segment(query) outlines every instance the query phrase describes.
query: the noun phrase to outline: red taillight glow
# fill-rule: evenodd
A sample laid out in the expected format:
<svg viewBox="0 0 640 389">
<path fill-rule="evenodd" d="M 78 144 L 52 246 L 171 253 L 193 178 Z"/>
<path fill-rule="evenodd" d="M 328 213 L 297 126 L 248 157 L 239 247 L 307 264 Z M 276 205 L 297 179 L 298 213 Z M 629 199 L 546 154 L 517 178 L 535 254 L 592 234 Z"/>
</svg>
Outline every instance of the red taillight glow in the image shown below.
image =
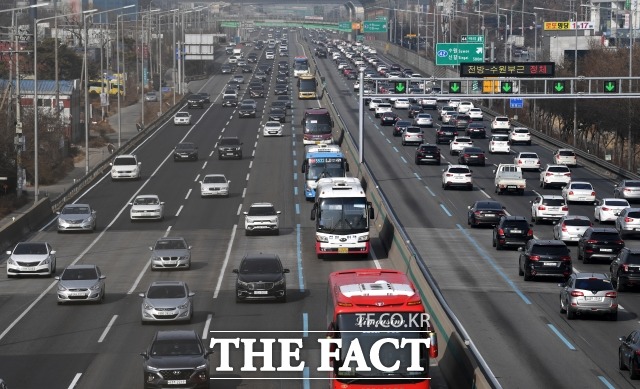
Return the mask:
<svg viewBox="0 0 640 389">
<path fill-rule="evenodd" d="M 568 211 L 568 206 L 563 206 L 562 209 L 562 211 Z"/>
<path fill-rule="evenodd" d="M 470 157 L 470 154 L 464 154 L 464 156 L 462 157 L 466 158 Z"/>
<path fill-rule="evenodd" d="M 584 296 L 583 292 L 579 291 L 573 291 L 570 293 L 572 297 L 575 297 Z"/>
<path fill-rule="evenodd" d="M 625 217 L 624 221 L 628 223 L 629 222 L 633 222 L 634 220 L 633 218 Z"/>
<path fill-rule="evenodd" d="M 596 196 L 596 192 L 594 191 L 593 191 L 590 193 L 592 194 L 590 195 L 595 197 Z"/>
<path fill-rule="evenodd" d="M 532 255 L 531 257 L 530 255 L 530 260 L 533 261 L 538 261 L 540 260 L 540 256 L 536 255 Z"/>
<path fill-rule="evenodd" d="M 599 242 L 595 240 L 594 240 L 587 240 L 586 243 L 589 244 L 595 244 Z"/>
<path fill-rule="evenodd" d="M 554 174 L 549 172 L 548 172 L 544 175 L 548 176 L 552 176 Z"/>
<path fill-rule="evenodd" d="M 566 224 L 563 223 L 561 227 L 562 227 L 562 231 L 564 232 L 568 231 Z"/>
<path fill-rule="evenodd" d="M 529 229 L 527 235 L 528 236 L 533 236 L 534 234 L 532 229 Z"/>
<path fill-rule="evenodd" d="M 574 192 L 573 191 L 569 191 L 568 194 L 570 195 L 574 195 Z"/>
<path fill-rule="evenodd" d="M 624 272 L 628 272 L 629 270 L 629 266 L 626 264 L 624 264 L 621 266 Z"/>
<path fill-rule="evenodd" d="M 501 227 L 499 230 L 498 228 L 497 234 L 500 235 L 504 235 L 504 231 Z"/>
<path fill-rule="evenodd" d="M 546 210 L 546 207 L 543 205 L 539 205 L 538 208 L 538 210 Z"/>
<path fill-rule="evenodd" d="M 605 207 L 600 208 L 604 211 L 608 211 L 611 209 L 607 207 Z"/>
<path fill-rule="evenodd" d="M 565 256 L 561 257 L 561 260 L 564 262 L 569 262 L 571 261 L 571 257 L 569 256 Z"/>
<path fill-rule="evenodd" d="M 605 295 L 605 297 L 613 298 L 617 298 L 617 292 L 607 292 Z"/>
</svg>

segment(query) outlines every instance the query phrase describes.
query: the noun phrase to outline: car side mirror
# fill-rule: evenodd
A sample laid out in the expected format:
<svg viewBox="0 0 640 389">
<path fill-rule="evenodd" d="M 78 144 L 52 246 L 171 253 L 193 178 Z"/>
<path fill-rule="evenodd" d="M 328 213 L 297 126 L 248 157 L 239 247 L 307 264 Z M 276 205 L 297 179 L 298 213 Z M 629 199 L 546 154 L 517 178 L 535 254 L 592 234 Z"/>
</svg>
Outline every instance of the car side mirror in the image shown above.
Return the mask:
<svg viewBox="0 0 640 389">
<path fill-rule="evenodd" d="M 619 341 L 624 342 L 626 340 L 626 336 L 621 336 L 617 339 L 619 339 Z"/>
<path fill-rule="evenodd" d="M 149 358 L 149 354 L 148 356 L 147 352 L 143 352 L 139 354 L 146 360 L 150 359 Z"/>
<path fill-rule="evenodd" d="M 566 285 L 562 283 L 558 283 L 558 285 L 557 283 L 558 287 L 563 287 Z"/>
<path fill-rule="evenodd" d="M 276 211 L 277 214 L 281 214 L 281 211 Z"/>
<path fill-rule="evenodd" d="M 232 272 L 238 274 L 239 272 L 239 270 L 237 269 L 233 269 Z"/>
<path fill-rule="evenodd" d="M 59 215 L 62 213 L 59 211 L 58 211 L 55 213 Z"/>
<path fill-rule="evenodd" d="M 496 172 L 495 168 L 492 172 L 493 172 L 494 175 Z"/>
<path fill-rule="evenodd" d="M 195 292 L 189 292 L 188 297 L 192 297 L 195 296 Z"/>
<path fill-rule="evenodd" d="M 141 293 L 137 294 L 140 295 L 138 296 L 144 298 L 145 297 L 145 293 Z"/>
<path fill-rule="evenodd" d="M 283 273 L 290 273 L 290 269 L 286 268 L 284 270 L 283 268 Z"/>
<path fill-rule="evenodd" d="M 153 251 L 153 247 L 149 246 L 149 250 L 152 251 Z"/>
</svg>

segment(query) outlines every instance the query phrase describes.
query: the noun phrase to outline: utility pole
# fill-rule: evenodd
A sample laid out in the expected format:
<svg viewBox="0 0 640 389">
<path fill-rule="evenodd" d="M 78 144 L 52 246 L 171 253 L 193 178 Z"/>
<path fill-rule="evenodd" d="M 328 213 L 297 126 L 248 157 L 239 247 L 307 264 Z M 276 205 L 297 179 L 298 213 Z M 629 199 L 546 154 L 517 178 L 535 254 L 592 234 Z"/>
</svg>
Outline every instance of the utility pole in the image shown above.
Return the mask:
<svg viewBox="0 0 640 389">
<path fill-rule="evenodd" d="M 21 97 L 20 87 L 19 56 L 20 52 L 19 45 L 19 37 L 16 12 L 12 11 L 12 19 L 14 35 L 14 41 L 15 49 L 14 53 L 15 57 L 16 107 L 16 128 L 15 132 L 14 145 L 16 152 L 16 164 L 17 168 L 16 175 L 17 178 L 16 183 L 17 196 L 22 196 L 24 183 L 24 169 L 22 163 L 22 151 L 24 151 L 25 144 L 25 140 L 22 129 L 21 112 L 21 106 L 20 95 Z"/>
</svg>

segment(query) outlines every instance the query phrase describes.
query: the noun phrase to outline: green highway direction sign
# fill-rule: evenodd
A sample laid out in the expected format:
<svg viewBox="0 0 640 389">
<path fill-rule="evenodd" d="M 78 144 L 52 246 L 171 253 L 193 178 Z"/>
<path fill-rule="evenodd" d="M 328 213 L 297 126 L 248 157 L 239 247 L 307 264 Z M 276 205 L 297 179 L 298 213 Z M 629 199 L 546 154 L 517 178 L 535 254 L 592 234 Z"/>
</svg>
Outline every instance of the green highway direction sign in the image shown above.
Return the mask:
<svg viewBox="0 0 640 389">
<path fill-rule="evenodd" d="M 239 27 L 239 22 L 237 21 L 222 21 L 220 24 L 221 27 L 226 27 L 235 28 Z"/>
<path fill-rule="evenodd" d="M 352 29 L 352 22 L 348 21 L 346 22 L 339 22 L 338 27 L 339 30 L 344 31 L 351 31 Z"/>
<path fill-rule="evenodd" d="M 383 20 L 375 20 L 371 21 L 365 21 L 363 22 L 364 30 L 363 28 L 363 33 L 383 33 L 387 32 L 387 22 Z"/>
<path fill-rule="evenodd" d="M 484 62 L 484 43 L 438 43 L 436 46 L 436 65 L 458 65 L 463 62 Z"/>
<path fill-rule="evenodd" d="M 482 35 L 462 35 L 461 38 L 461 42 L 464 43 L 484 43 L 484 36 Z"/>
</svg>

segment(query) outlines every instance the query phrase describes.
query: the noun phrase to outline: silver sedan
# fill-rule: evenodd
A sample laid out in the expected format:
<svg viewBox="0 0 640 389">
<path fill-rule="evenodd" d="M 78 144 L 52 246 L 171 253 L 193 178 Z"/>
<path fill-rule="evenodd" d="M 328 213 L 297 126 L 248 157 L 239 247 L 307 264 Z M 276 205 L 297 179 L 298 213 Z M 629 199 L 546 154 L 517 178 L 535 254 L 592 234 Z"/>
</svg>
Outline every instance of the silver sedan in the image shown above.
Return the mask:
<svg viewBox="0 0 640 389">
<path fill-rule="evenodd" d="M 69 231 L 94 231 L 96 228 L 96 211 L 91 208 L 89 204 L 67 204 L 58 212 L 57 228 L 58 232 Z"/>
<path fill-rule="evenodd" d="M 554 239 L 561 240 L 565 242 L 577 242 L 587 229 L 592 226 L 592 224 L 589 218 L 585 216 L 573 215 L 565 215 L 554 226 L 553 231 L 554 235 Z"/>
<path fill-rule="evenodd" d="M 69 266 L 63 271 L 61 275 L 54 278 L 58 280 L 57 293 L 57 298 L 58 304 L 69 302 L 85 301 L 101 303 L 105 297 L 105 281 L 106 276 L 102 274 L 99 267 L 95 265 L 82 264 L 84 265 L 75 265 Z"/>
<path fill-rule="evenodd" d="M 149 322 L 158 322 L 179 321 L 190 322 L 193 315 L 193 303 L 192 298 L 195 294 L 189 290 L 188 285 L 182 281 L 155 281 L 149 287 L 146 293 L 140 293 L 139 296 L 143 298 L 141 306 L 141 320 L 142 324 Z"/>
<path fill-rule="evenodd" d="M 178 237 L 165 237 L 157 240 L 154 246 L 149 248 L 152 252 L 150 262 L 151 260 L 151 270 L 162 269 L 177 269 L 181 268 L 186 269 L 190 269 L 191 263 L 191 246 L 189 246 L 184 238 Z"/>
</svg>

